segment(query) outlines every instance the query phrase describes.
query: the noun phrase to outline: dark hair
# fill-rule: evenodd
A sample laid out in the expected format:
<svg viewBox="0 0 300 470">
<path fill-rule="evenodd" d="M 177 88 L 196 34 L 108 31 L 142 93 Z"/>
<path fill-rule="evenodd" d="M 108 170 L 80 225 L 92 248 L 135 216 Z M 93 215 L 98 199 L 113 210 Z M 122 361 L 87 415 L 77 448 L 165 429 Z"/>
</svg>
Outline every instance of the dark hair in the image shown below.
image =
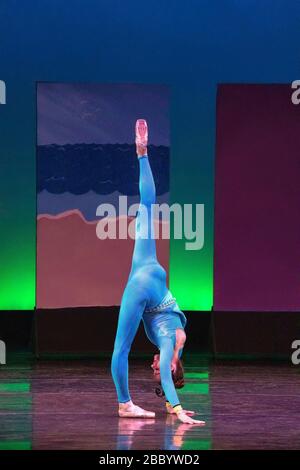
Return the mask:
<svg viewBox="0 0 300 470">
<path fill-rule="evenodd" d="M 179 389 L 183 388 L 185 383 L 184 378 L 184 370 L 182 361 L 179 358 L 177 365 L 176 371 L 174 374 L 172 371 L 172 377 L 175 387 L 175 388 Z"/>
<path fill-rule="evenodd" d="M 177 364 L 176 373 L 172 372 L 172 377 L 174 385 L 176 389 L 180 389 L 183 388 L 185 383 L 184 378 L 184 370 L 182 361 L 179 359 Z M 155 392 L 158 397 L 163 397 L 166 395 L 165 394 L 162 388 L 161 383 L 159 383 L 159 387 L 155 387 Z"/>
</svg>

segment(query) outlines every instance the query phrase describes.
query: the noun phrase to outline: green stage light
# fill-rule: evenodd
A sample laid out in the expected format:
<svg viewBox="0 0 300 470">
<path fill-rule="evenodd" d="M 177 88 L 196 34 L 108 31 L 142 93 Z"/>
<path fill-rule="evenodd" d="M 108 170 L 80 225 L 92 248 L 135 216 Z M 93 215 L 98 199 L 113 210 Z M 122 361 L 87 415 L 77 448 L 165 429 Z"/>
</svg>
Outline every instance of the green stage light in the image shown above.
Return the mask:
<svg viewBox="0 0 300 470">
<path fill-rule="evenodd" d="M 0 393 L 29 393 L 30 391 L 30 384 L 25 382 L 21 382 L 19 383 L 0 383 Z"/>
<path fill-rule="evenodd" d="M 212 442 L 210 439 L 206 439 L 192 440 L 186 439 L 188 440 L 184 440 L 183 444 L 180 450 L 210 450 L 212 447 Z"/>
<path fill-rule="evenodd" d="M 32 446 L 32 445 L 31 441 L 10 441 L 2 440 L 4 441 L 0 441 L 0 450 L 31 450 Z"/>
<path fill-rule="evenodd" d="M 198 394 L 205 395 L 209 394 L 209 387 L 208 383 L 186 383 L 183 389 L 182 389 L 178 392 L 182 395 L 187 394 Z"/>
<path fill-rule="evenodd" d="M 210 311 L 213 304 L 213 280 L 212 257 L 212 237 L 206 236 L 209 240 L 204 246 L 202 250 L 196 251 L 189 251 L 185 250 L 185 240 L 170 240 L 170 289 L 177 300 L 182 310 L 199 311 Z"/>
<path fill-rule="evenodd" d="M 18 253 L 16 249 L 14 255 L 10 256 L 9 252 L 3 255 L 2 264 L 3 268 L 0 275 L 0 310 L 33 310 L 35 306 L 35 252 L 22 253 Z"/>
<path fill-rule="evenodd" d="M 209 378 L 209 374 L 207 373 L 188 372 L 187 372 L 186 371 L 184 375 L 186 379 L 201 379 L 208 380 Z"/>
<path fill-rule="evenodd" d="M 22 394 L 18 395 L 10 394 L 4 394 L 0 396 L 0 411 L 8 410 L 15 411 L 26 412 L 31 410 L 32 404 L 32 398 L 29 394 L 29 396 L 25 396 Z"/>
</svg>

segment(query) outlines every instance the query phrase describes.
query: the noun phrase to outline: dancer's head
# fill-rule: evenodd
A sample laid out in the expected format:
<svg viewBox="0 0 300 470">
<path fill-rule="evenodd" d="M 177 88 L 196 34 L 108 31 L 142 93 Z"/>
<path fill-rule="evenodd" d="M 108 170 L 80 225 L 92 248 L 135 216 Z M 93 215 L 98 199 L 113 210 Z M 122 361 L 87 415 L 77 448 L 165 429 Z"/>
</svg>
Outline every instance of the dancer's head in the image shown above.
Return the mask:
<svg viewBox="0 0 300 470">
<path fill-rule="evenodd" d="M 172 361 L 171 366 L 172 377 L 174 384 L 175 388 L 179 389 L 183 387 L 184 387 L 184 370 L 182 362 L 180 359 L 175 360 L 177 361 Z M 153 362 L 151 366 L 153 370 L 153 375 L 154 379 L 157 384 L 161 385 L 160 366 L 160 356 L 159 354 L 155 354 L 153 360 Z"/>
<path fill-rule="evenodd" d="M 182 363 L 180 359 L 181 352 L 184 346 L 186 340 L 186 336 L 185 331 L 181 328 L 176 328 L 176 340 L 173 357 L 170 366 L 172 373 L 172 378 L 176 389 L 177 388 L 182 388 L 184 385 L 184 371 Z M 161 384 L 160 371 L 160 355 L 155 353 L 153 360 L 152 366 L 154 379 L 157 383 Z"/>
</svg>

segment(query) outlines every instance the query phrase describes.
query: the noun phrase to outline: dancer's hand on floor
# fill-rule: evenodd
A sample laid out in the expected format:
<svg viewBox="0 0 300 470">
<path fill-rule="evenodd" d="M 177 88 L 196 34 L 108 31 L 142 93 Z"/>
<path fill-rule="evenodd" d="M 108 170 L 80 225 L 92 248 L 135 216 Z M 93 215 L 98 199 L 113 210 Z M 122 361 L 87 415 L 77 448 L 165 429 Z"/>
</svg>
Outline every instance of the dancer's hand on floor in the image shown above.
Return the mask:
<svg viewBox="0 0 300 470">
<path fill-rule="evenodd" d="M 191 410 L 183 410 L 183 414 L 184 413 L 189 416 L 192 416 L 196 414 L 197 413 Z"/>
<path fill-rule="evenodd" d="M 176 414 L 176 413 L 172 406 L 170 405 L 166 407 L 167 413 L 170 414 Z M 194 411 L 188 410 L 182 410 L 186 415 L 191 416 L 195 415 L 196 413 Z"/>
<path fill-rule="evenodd" d="M 176 414 L 181 422 L 187 424 L 195 425 L 199 425 L 203 426 L 206 424 L 205 421 L 197 420 L 194 419 L 189 416 L 185 410 L 183 410 Z"/>
</svg>

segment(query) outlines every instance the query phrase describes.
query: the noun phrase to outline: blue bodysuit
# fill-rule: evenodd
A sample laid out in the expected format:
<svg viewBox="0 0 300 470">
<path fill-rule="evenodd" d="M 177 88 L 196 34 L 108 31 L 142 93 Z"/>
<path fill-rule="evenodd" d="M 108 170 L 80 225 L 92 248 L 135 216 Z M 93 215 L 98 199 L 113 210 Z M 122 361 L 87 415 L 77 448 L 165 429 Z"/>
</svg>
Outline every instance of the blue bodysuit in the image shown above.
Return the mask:
<svg viewBox="0 0 300 470">
<path fill-rule="evenodd" d="M 160 349 L 160 368 L 161 384 L 167 400 L 173 406 L 179 405 L 179 400 L 172 380 L 171 365 L 176 339 L 176 329 L 185 327 L 186 319 L 166 285 L 166 273 L 164 269 L 159 263 L 156 256 L 156 242 L 154 236 L 154 223 L 151 209 L 156 197 L 153 177 L 147 154 L 139 158 L 139 164 L 140 174 L 139 178 L 140 204 L 136 222 L 136 236 L 131 269 L 127 284 L 122 298 L 111 366 L 113 379 L 116 387 L 119 402 L 124 403 L 131 400 L 128 387 L 128 355 L 141 320 L 143 320 L 145 330 L 150 341 Z"/>
</svg>

